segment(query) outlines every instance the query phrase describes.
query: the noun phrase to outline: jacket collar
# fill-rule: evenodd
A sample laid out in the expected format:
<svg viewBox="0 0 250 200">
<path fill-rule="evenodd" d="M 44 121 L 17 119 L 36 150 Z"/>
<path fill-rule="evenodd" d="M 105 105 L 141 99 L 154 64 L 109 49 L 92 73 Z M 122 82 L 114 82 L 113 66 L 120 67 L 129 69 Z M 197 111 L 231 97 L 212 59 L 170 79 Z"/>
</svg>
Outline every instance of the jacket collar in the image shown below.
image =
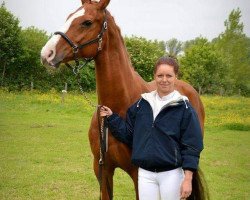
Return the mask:
<svg viewBox="0 0 250 200">
<path fill-rule="evenodd" d="M 186 100 L 187 101 L 189 101 L 187 97 L 182 95 L 177 91 L 175 90 L 171 93 L 161 98 L 159 96 L 156 90 L 149 93 L 145 93 L 141 95 L 143 99 L 147 100 L 153 109 L 157 98 L 161 101 L 164 101 L 164 107 L 166 106 L 173 105 L 177 105 L 181 103 L 179 102 L 184 102 L 187 108 Z"/>
</svg>

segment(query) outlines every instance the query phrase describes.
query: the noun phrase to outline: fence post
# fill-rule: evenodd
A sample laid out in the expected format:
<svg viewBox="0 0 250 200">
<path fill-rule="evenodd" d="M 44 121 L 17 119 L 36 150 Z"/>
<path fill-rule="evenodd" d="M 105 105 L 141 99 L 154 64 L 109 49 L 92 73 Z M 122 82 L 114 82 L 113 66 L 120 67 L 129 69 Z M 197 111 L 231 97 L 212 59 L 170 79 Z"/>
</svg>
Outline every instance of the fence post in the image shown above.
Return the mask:
<svg viewBox="0 0 250 200">
<path fill-rule="evenodd" d="M 220 96 L 223 96 L 224 91 L 222 87 L 220 87 Z"/>
<path fill-rule="evenodd" d="M 62 90 L 62 100 L 61 100 L 63 104 L 65 102 L 65 98 L 67 93 L 67 83 L 65 83 L 65 88 L 66 89 Z"/>
<path fill-rule="evenodd" d="M 200 96 L 201 94 L 201 86 L 199 86 L 199 91 L 198 92 Z"/>
<path fill-rule="evenodd" d="M 33 81 L 31 81 L 31 93 L 33 91 L 34 85 Z"/>
<path fill-rule="evenodd" d="M 67 83 L 65 81 L 65 89 L 63 90 L 67 91 L 67 87 L 68 87 Z"/>
</svg>

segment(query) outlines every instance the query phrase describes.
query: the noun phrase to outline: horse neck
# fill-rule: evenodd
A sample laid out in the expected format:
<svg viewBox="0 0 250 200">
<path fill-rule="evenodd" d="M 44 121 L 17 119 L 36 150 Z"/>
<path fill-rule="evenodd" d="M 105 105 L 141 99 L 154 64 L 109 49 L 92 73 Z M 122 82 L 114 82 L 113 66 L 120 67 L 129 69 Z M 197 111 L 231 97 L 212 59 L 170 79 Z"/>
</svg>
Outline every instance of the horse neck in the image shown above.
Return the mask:
<svg viewBox="0 0 250 200">
<path fill-rule="evenodd" d="M 98 103 L 102 105 L 106 105 L 112 108 L 116 112 L 121 112 L 134 102 L 140 95 L 143 91 L 142 87 L 146 84 L 134 70 L 131 64 L 131 62 L 122 38 L 118 27 L 114 24 L 109 23 L 109 27 L 106 33 L 106 35 L 104 47 L 97 57 L 95 61 L 96 67 L 96 80 L 98 99 Z"/>
</svg>

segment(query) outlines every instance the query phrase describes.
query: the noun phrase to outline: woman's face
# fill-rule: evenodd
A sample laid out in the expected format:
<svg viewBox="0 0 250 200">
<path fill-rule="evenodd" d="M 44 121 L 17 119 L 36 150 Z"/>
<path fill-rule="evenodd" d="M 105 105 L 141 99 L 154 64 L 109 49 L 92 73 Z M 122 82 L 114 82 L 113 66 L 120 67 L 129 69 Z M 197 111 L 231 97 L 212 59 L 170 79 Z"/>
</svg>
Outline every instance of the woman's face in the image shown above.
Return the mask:
<svg viewBox="0 0 250 200">
<path fill-rule="evenodd" d="M 174 71 L 174 67 L 166 64 L 162 64 L 158 66 L 157 70 L 154 75 L 154 78 L 156 82 L 157 90 L 158 93 L 160 97 L 161 97 L 165 96 L 174 91 L 174 84 L 176 79 L 176 75 Z"/>
</svg>

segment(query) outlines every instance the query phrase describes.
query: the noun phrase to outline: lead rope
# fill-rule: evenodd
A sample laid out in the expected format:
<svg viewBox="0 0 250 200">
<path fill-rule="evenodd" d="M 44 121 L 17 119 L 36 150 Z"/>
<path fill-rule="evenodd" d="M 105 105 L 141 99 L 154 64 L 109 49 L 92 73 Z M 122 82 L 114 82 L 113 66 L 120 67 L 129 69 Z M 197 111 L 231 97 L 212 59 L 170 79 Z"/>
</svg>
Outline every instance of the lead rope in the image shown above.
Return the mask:
<svg viewBox="0 0 250 200">
<path fill-rule="evenodd" d="M 107 117 L 100 117 L 100 110 L 102 106 L 98 106 L 97 112 L 98 118 L 98 124 L 100 135 L 99 133 L 100 140 L 99 138 L 100 144 L 100 153 L 99 164 L 98 177 L 100 188 L 100 193 L 99 200 L 102 200 L 102 187 L 103 183 L 102 181 L 103 169 L 106 167 L 105 162 L 105 157 L 106 153 L 108 150 L 108 130 L 107 121 Z M 109 200 L 112 200 L 113 198 L 112 190 L 110 186 L 108 178 L 106 176 L 106 183 Z"/>
<path fill-rule="evenodd" d="M 86 65 L 88 65 L 86 64 L 92 60 L 86 60 L 84 64 L 82 66 L 73 68 L 73 73 L 75 74 L 79 88 L 81 92 L 85 99 L 91 107 L 96 108 L 97 108 L 98 123 L 99 131 L 99 139 L 100 145 L 99 150 L 100 156 L 98 164 L 98 179 L 100 188 L 100 192 L 99 199 L 102 200 L 102 186 L 103 182 L 102 179 L 103 171 L 103 167 L 105 167 L 105 155 L 108 150 L 108 133 L 107 118 L 105 117 L 100 117 L 100 108 L 103 106 L 94 104 L 86 94 L 83 89 L 80 79 L 80 75 L 79 70 Z M 109 183 L 108 178 L 106 178 L 106 183 L 109 199 L 112 200 L 113 198 L 112 190 Z"/>
<path fill-rule="evenodd" d="M 103 132 L 104 118 L 101 118 L 100 115 L 100 107 L 101 109 L 100 105 L 97 109 L 98 122 L 99 134 L 100 132 L 99 137 L 99 142 L 100 142 L 99 146 L 100 146 L 99 150 L 99 154 L 100 156 L 98 164 L 99 164 L 98 167 L 98 179 L 100 188 L 99 199 L 100 200 L 102 199 L 102 169 L 104 168 L 102 168 L 104 164 L 103 149 L 103 144 L 102 140 L 103 136 Z"/>
<path fill-rule="evenodd" d="M 98 105 L 93 103 L 90 99 L 86 94 L 83 89 L 81 82 L 80 78 L 81 80 L 80 73 L 79 74 L 80 70 L 81 69 L 86 66 L 89 62 L 91 62 L 92 59 L 85 59 L 85 63 L 81 65 L 79 65 L 79 61 L 74 61 L 76 62 L 76 66 L 74 67 L 73 68 L 70 64 L 66 63 L 64 64 L 69 68 L 70 68 L 75 76 L 75 77 L 77 81 L 77 83 L 81 92 L 84 97 L 84 98 L 91 107 L 96 108 L 98 107 Z"/>
</svg>

